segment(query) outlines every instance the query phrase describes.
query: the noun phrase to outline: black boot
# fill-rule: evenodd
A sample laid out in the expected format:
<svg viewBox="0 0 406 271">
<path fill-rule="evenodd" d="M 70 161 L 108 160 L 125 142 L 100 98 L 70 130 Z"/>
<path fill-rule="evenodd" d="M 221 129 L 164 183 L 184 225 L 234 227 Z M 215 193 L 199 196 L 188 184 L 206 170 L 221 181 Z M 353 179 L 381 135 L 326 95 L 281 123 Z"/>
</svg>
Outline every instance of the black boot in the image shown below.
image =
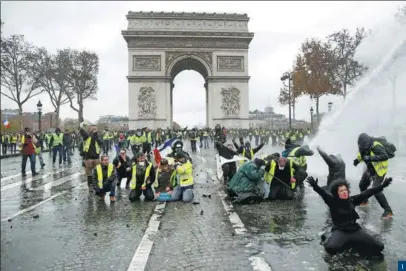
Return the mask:
<svg viewBox="0 0 406 271">
<path fill-rule="evenodd" d="M 88 176 L 87 179 L 88 188 L 90 193 L 93 193 L 94 189 L 93 184 L 93 180 L 92 176 Z"/>
</svg>

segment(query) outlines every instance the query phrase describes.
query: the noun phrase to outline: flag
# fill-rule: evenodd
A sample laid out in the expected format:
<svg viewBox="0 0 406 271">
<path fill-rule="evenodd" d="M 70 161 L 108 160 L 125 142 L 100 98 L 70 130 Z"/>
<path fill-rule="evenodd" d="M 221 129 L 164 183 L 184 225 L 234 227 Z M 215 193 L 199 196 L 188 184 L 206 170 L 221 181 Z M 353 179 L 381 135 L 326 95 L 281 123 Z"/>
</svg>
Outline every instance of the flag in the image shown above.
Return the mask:
<svg viewBox="0 0 406 271">
<path fill-rule="evenodd" d="M 173 143 L 178 138 L 177 136 L 170 139 L 165 140 L 165 142 L 153 150 L 154 157 L 156 164 L 159 164 L 162 158 L 162 157 L 166 157 L 172 150 L 171 147 Z"/>
<path fill-rule="evenodd" d="M 240 161 L 244 160 L 248 160 L 247 158 L 243 157 L 233 150 L 230 150 L 229 148 L 222 144 L 218 142 L 215 143 L 216 150 L 217 148 L 219 158 L 217 162 L 219 165 L 220 166 L 226 163 Z"/>
<path fill-rule="evenodd" d="M 5 128 L 9 128 L 10 126 L 10 122 L 9 124 L 8 120 L 4 120 L 3 122 L 3 126 L 4 124 Z"/>
</svg>

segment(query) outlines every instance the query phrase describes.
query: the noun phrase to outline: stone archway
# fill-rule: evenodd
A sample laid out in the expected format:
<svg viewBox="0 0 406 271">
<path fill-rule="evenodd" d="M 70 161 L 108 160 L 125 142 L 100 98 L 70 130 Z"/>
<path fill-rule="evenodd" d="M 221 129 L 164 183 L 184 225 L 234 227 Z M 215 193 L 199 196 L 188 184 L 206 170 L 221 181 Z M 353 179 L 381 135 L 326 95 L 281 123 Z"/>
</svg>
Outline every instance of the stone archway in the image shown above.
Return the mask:
<svg viewBox="0 0 406 271">
<path fill-rule="evenodd" d="M 248 31 L 248 25 L 249 17 L 245 14 L 190 13 L 142 12 L 131 12 L 127 15 L 128 27 L 122 34 L 127 43 L 128 50 L 129 114 L 129 128 L 134 129 L 139 127 L 162 128 L 172 126 L 172 100 L 173 80 L 177 74 L 184 70 L 194 70 L 200 73 L 205 80 L 206 98 L 207 126 L 212 127 L 218 123 L 227 127 L 235 127 L 248 128 L 249 96 L 248 84 L 249 80 L 248 71 L 248 51 L 249 45 L 254 35 Z"/>
</svg>

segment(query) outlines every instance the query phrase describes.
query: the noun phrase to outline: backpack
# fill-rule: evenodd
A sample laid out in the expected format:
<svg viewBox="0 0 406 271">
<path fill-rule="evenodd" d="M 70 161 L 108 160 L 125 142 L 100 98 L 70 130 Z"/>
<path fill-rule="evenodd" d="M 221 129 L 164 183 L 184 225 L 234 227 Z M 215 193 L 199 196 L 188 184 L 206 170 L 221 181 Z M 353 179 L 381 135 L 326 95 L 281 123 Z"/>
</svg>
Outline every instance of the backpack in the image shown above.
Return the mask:
<svg viewBox="0 0 406 271">
<path fill-rule="evenodd" d="M 393 158 L 395 157 L 395 153 L 397 149 L 396 149 L 395 145 L 391 143 L 383 136 L 381 137 L 375 138 L 375 140 L 383 145 L 388 155 L 389 159 Z"/>
</svg>

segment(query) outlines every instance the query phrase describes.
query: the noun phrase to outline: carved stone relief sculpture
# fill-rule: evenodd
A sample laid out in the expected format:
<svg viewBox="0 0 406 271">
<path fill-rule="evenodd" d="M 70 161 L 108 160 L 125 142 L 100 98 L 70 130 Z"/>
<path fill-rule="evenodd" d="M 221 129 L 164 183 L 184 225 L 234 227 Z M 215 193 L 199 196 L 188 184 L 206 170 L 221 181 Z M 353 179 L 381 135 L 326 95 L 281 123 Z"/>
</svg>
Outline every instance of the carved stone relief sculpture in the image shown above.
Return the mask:
<svg viewBox="0 0 406 271">
<path fill-rule="evenodd" d="M 225 71 L 229 72 L 232 71 L 239 72 L 243 72 L 244 70 L 244 57 L 242 56 L 218 56 L 217 59 L 217 70 L 220 71 Z"/>
<path fill-rule="evenodd" d="M 232 88 L 222 88 L 221 92 L 222 96 L 222 103 L 221 108 L 223 111 L 225 116 L 228 117 L 238 117 L 240 112 L 240 90 L 234 87 L 230 87 Z"/>
<path fill-rule="evenodd" d="M 156 115 L 157 104 L 156 103 L 156 94 L 155 90 L 151 87 L 141 87 L 139 92 L 138 99 L 138 117 L 141 118 L 154 118 Z"/>
<path fill-rule="evenodd" d="M 212 53 L 210 52 L 206 52 L 200 51 L 202 52 L 198 52 L 190 51 L 192 52 L 179 51 L 181 52 L 175 51 L 169 51 L 167 52 L 166 53 L 166 63 L 167 67 L 171 64 L 173 60 L 181 56 L 186 55 L 194 55 L 199 57 L 203 59 L 208 64 L 211 69 L 212 66 Z"/>
<path fill-rule="evenodd" d="M 134 71 L 138 70 L 147 71 L 160 71 L 161 69 L 161 56 L 159 55 L 145 56 L 147 55 L 134 55 L 133 58 L 133 69 Z"/>
</svg>

